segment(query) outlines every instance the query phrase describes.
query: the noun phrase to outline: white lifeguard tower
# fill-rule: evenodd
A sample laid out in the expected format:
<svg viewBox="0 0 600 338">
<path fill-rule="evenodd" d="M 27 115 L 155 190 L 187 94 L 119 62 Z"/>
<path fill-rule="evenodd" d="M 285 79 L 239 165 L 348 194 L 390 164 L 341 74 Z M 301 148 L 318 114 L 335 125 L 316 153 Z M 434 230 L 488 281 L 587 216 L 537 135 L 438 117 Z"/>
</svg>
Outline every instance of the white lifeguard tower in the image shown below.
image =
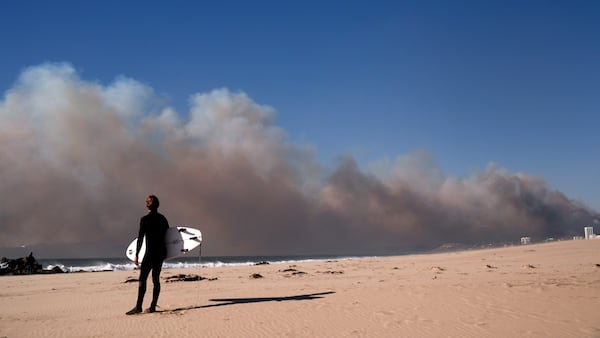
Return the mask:
<svg viewBox="0 0 600 338">
<path fill-rule="evenodd" d="M 529 237 L 521 237 L 521 244 L 523 245 L 530 244 L 531 242 L 531 238 Z"/>
<path fill-rule="evenodd" d="M 596 235 L 594 234 L 594 230 L 593 226 L 588 226 L 590 227 L 584 227 L 584 238 L 587 239 L 592 239 L 596 238 Z"/>
</svg>

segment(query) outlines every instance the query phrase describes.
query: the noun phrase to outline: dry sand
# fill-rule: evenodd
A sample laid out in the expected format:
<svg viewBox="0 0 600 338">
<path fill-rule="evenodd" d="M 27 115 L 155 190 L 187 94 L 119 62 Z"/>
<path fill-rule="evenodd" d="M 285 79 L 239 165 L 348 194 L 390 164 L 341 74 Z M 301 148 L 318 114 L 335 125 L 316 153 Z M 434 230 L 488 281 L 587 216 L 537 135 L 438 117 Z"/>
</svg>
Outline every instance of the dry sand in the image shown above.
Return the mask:
<svg viewBox="0 0 600 338">
<path fill-rule="evenodd" d="M 125 312 L 134 306 L 138 283 L 124 283 L 129 277 L 137 278 L 138 271 L 121 272 L 78 273 L 55 275 L 9 276 L 0 278 L 0 337 L 257 337 L 587 337 L 600 337 L 600 240 L 579 240 L 461 252 L 302 263 L 295 266 L 281 264 L 189 270 L 163 270 L 163 278 L 181 273 L 198 274 L 214 280 L 163 283 L 158 313 L 125 316 Z M 151 295 L 151 280 L 144 305 L 148 305 Z M 260 274 L 264 278 L 251 278 L 251 274 Z"/>
</svg>

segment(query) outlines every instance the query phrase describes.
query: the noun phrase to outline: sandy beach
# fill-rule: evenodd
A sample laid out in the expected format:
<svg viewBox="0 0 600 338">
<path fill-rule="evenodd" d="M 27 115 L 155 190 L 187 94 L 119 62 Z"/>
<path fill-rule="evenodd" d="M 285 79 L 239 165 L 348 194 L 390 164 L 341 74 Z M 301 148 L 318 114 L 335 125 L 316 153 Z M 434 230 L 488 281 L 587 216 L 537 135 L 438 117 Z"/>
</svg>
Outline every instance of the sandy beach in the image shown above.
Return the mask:
<svg viewBox="0 0 600 338">
<path fill-rule="evenodd" d="M 274 337 L 600 337 L 600 240 L 577 240 L 459 252 L 312 262 L 293 265 L 281 264 L 163 271 L 162 292 L 157 313 L 126 316 L 125 312 L 134 306 L 138 284 L 126 280 L 137 277 L 138 271 L 57 274 L 52 275 L 8 276 L 0 278 L 0 337 Z M 197 274 L 207 279 L 194 282 L 166 282 L 167 278 L 179 274 Z M 150 289 L 143 307 L 149 306 Z"/>
</svg>

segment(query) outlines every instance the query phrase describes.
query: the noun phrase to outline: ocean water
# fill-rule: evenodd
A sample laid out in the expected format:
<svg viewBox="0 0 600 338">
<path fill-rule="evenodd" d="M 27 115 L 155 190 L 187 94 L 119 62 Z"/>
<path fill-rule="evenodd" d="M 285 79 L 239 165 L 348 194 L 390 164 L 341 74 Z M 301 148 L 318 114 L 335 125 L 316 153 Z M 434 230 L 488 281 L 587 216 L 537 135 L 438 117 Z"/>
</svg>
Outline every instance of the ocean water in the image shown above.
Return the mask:
<svg viewBox="0 0 600 338">
<path fill-rule="evenodd" d="M 210 268 L 216 268 L 228 266 L 244 266 L 255 265 L 262 262 L 267 262 L 270 264 L 294 264 L 304 262 L 324 261 L 333 260 L 348 260 L 361 258 L 357 256 L 230 256 L 216 257 L 182 256 L 163 262 L 163 269 L 187 269 Z M 43 268 L 49 270 L 55 267 L 59 267 L 66 272 L 78 272 L 123 271 L 130 271 L 136 268 L 132 261 L 126 258 L 91 258 L 79 259 L 67 258 L 65 259 L 37 259 Z"/>
</svg>

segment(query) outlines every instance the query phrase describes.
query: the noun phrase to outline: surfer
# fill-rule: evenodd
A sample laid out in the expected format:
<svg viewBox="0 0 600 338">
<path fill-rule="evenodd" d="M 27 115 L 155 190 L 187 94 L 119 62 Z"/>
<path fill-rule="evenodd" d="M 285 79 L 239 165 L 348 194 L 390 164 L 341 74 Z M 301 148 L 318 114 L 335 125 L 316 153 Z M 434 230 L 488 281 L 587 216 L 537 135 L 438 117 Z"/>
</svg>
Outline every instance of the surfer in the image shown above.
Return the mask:
<svg viewBox="0 0 600 338">
<path fill-rule="evenodd" d="M 146 312 L 155 312 L 160 290 L 160 274 L 163 262 L 166 256 L 165 235 L 169 225 L 166 217 L 158 213 L 159 201 L 156 196 L 151 195 L 146 198 L 146 206 L 149 211 L 149 213 L 141 218 L 134 264 L 138 266 L 138 257 L 143 241 L 145 235 L 146 237 L 146 252 L 141 263 L 141 268 L 139 280 L 138 296 L 136 306 L 125 314 L 129 315 L 141 313 L 143 300 L 146 290 L 147 279 L 151 270 L 152 271 L 153 291 L 153 296 L 151 304 Z"/>
</svg>

